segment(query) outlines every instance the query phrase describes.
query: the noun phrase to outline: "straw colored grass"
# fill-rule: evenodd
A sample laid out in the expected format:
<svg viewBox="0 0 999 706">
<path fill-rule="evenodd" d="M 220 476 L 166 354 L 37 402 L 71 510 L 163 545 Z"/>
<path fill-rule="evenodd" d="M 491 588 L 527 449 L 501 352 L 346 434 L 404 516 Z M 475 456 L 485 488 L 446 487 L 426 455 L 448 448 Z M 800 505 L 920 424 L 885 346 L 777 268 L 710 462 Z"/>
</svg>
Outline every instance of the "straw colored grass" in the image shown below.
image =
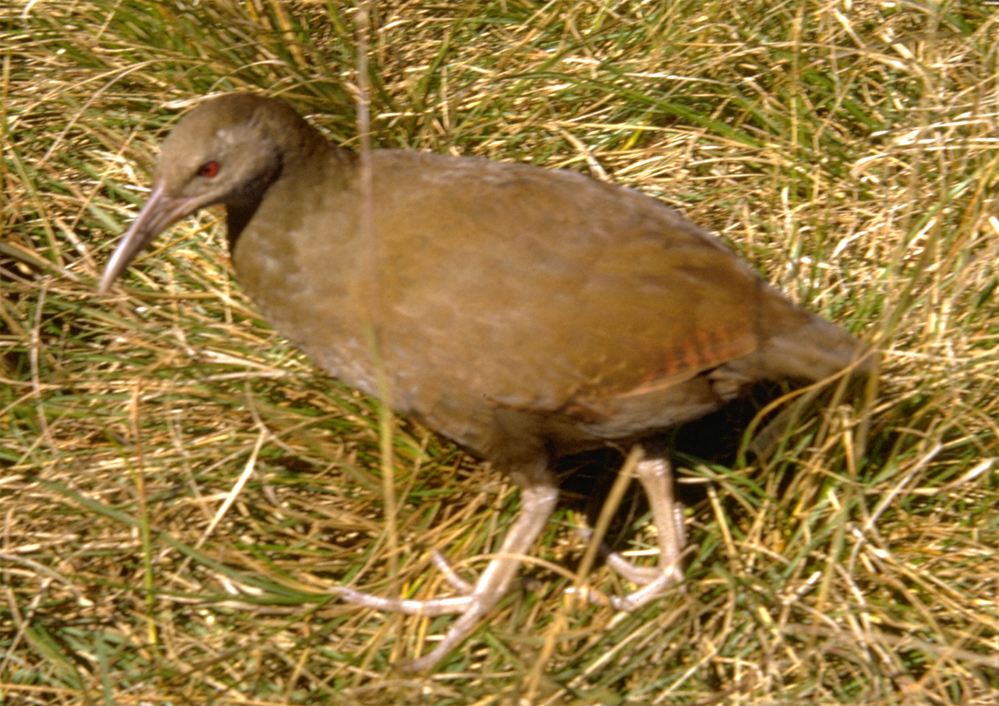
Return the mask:
<svg viewBox="0 0 999 706">
<path fill-rule="evenodd" d="M 320 373 L 262 320 L 231 277 L 221 214 L 208 211 L 169 230 L 106 299 L 94 296 L 100 268 L 144 197 L 159 142 L 185 109 L 210 92 L 256 90 L 287 99 L 337 142 L 356 147 L 356 9 L 340 2 L 149 2 L 13 0 L 0 6 L 0 190 L 0 702 L 14 704 L 994 704 L 999 696 L 999 203 L 999 24 L 995 3 L 787 2 L 386 2 L 374 4 L 370 53 L 374 144 L 519 161 L 580 171 L 653 194 L 720 235 L 788 294 L 876 345 L 884 355 L 877 388 L 810 408 L 793 423 L 770 456 L 740 455 L 730 464 L 678 447 L 680 485 L 693 491 L 687 526 L 693 543 L 686 587 L 630 615 L 565 604 L 564 590 L 583 550 L 575 490 L 541 539 L 521 586 L 430 677 L 403 677 L 390 664 L 422 652 L 452 621 L 385 615 L 333 601 L 326 589 L 340 584 L 423 597 L 448 591 L 427 556 L 439 547 L 466 576 L 480 569 L 517 512 L 517 490 L 504 478 L 409 419 L 398 420 L 393 447 L 399 553 L 389 557 L 380 465 L 377 404 Z M 656 544 L 640 505 L 623 506 L 615 541 L 643 556 Z M 628 588 L 602 565 L 587 578 L 593 590 L 616 593 Z M 556 627 L 554 653 L 538 663 Z"/>
</svg>

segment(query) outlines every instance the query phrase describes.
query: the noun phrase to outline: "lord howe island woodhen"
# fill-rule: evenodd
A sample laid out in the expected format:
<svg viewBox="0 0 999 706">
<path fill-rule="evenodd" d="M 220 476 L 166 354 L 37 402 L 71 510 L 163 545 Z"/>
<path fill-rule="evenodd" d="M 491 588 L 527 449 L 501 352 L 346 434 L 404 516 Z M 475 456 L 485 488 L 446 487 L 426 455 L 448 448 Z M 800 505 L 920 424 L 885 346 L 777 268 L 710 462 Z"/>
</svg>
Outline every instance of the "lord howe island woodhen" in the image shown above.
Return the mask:
<svg viewBox="0 0 999 706">
<path fill-rule="evenodd" d="M 361 178 L 360 156 L 332 144 L 284 102 L 243 92 L 209 99 L 183 118 L 163 143 L 149 199 L 111 257 L 99 286 L 102 293 L 159 232 L 205 206 L 225 204 L 232 257 L 239 281 L 269 321 L 328 373 L 371 395 L 379 394 L 378 369 L 382 365 L 392 405 L 505 470 L 521 489 L 521 511 L 503 543 L 472 588 L 454 580 L 457 596 L 420 601 L 384 598 L 344 589 L 343 599 L 380 609 L 427 615 L 460 614 L 436 648 L 407 666 L 430 669 L 466 637 L 504 594 L 552 512 L 558 495 L 552 464 L 559 456 L 606 445 L 632 443 L 716 410 L 759 380 L 818 381 L 851 367 L 870 369 L 867 347 L 840 328 L 789 302 L 712 235 L 653 198 L 575 173 L 495 161 L 394 150 L 370 152 L 370 182 Z M 660 552 L 657 569 L 624 571 L 642 587 L 614 603 L 627 611 L 650 601 L 680 580 L 683 529 L 673 509 L 671 468 L 663 452 L 648 453 L 635 471 L 651 503 Z"/>
</svg>

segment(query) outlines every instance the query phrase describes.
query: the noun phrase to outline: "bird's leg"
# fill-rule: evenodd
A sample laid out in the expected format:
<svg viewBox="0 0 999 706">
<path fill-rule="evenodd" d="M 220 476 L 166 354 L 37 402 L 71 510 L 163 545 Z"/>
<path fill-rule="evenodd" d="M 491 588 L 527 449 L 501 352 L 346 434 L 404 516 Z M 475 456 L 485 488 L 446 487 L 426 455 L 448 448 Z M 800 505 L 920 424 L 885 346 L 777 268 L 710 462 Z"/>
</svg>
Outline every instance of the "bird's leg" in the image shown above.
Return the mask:
<svg viewBox="0 0 999 706">
<path fill-rule="evenodd" d="M 675 502 L 673 492 L 673 482 L 670 463 L 664 455 L 641 460 L 636 467 L 636 474 L 649 500 L 657 530 L 659 549 L 658 564 L 656 568 L 636 566 L 616 553 L 608 553 L 605 559 L 608 565 L 628 580 L 641 586 L 638 590 L 627 595 L 610 597 L 611 606 L 619 610 L 632 611 L 660 596 L 670 587 L 681 582 L 683 578 L 681 561 L 685 540 L 682 512 L 682 506 Z"/>
<path fill-rule="evenodd" d="M 426 655 L 418 659 L 401 663 L 397 666 L 407 671 L 420 671 L 431 668 L 473 631 L 482 617 L 493 608 L 507 591 L 521 562 L 521 557 L 527 554 L 554 510 L 558 495 L 558 489 L 549 483 L 525 486 L 521 492 L 521 510 L 513 526 L 507 534 L 499 550 L 472 587 L 463 581 L 448 567 L 443 569 L 448 582 L 465 595 L 455 597 L 421 600 L 384 598 L 342 587 L 333 590 L 345 601 L 387 612 L 401 612 L 406 614 L 432 616 L 448 614 L 461 614 L 438 645 Z"/>
</svg>

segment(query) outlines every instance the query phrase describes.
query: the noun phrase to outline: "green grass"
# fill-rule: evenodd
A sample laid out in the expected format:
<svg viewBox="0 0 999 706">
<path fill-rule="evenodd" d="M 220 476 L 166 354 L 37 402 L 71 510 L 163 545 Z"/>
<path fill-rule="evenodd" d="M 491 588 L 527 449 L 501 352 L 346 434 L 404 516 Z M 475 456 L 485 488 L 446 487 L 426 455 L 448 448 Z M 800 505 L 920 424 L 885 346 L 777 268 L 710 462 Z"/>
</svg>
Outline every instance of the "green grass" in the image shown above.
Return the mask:
<svg viewBox="0 0 999 706">
<path fill-rule="evenodd" d="M 409 420 L 399 420 L 394 441 L 399 555 L 388 556 L 376 404 L 324 376 L 269 328 L 232 280 L 219 213 L 204 213 L 163 235 L 108 299 L 94 296 L 99 271 L 144 197 L 158 144 L 185 109 L 210 92 L 250 89 L 284 97 L 336 141 L 356 147 L 354 10 L 349 5 L 259 0 L 206 4 L 15 0 L 0 8 L 0 189 L 0 703 L 505 704 L 993 704 L 999 694 L 999 206 L 999 17 L 994 3 L 560 2 L 378 3 L 370 50 L 373 143 L 573 169 L 653 194 L 714 230 L 788 294 L 876 345 L 884 355 L 878 389 L 868 410 L 847 401 L 811 411 L 790 428 L 774 456 L 728 467 L 686 456 L 681 479 L 703 490 L 687 514 L 693 543 L 686 589 L 623 617 L 601 607 L 574 608 L 538 683 L 531 679 L 568 581 L 543 564 L 432 677 L 403 677 L 390 663 L 420 653 L 452 620 L 388 616 L 332 601 L 326 589 L 342 584 L 427 597 L 448 590 L 429 562 L 428 549 L 441 548 L 467 576 L 478 570 L 516 513 L 518 493 L 507 480 Z M 536 557 L 571 570 L 584 550 L 569 501 L 535 548 Z M 641 508 L 620 521 L 637 550 L 655 545 Z M 628 589 L 604 566 L 588 585 L 606 593 Z M 217 515 L 243 473 L 248 478 L 223 516 Z"/>
</svg>

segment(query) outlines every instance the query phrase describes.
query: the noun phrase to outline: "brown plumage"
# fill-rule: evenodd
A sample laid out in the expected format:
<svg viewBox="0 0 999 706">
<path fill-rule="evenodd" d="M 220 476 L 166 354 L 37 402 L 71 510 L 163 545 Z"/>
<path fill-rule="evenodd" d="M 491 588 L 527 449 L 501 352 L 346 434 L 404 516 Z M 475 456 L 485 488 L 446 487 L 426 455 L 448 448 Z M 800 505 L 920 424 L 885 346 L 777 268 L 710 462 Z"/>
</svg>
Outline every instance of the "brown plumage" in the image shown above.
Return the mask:
<svg viewBox="0 0 999 706">
<path fill-rule="evenodd" d="M 370 332 L 375 331 L 393 405 L 505 469 L 523 487 L 523 510 L 499 554 L 526 554 L 553 509 L 557 495 L 551 464 L 560 455 L 616 442 L 638 440 L 716 410 L 758 380 L 822 380 L 861 360 L 868 349 L 840 328 L 790 303 L 709 233 L 652 198 L 574 173 L 480 159 L 391 150 L 370 152 L 373 251 L 364 231 L 358 156 L 333 145 L 283 102 L 249 94 L 231 94 L 207 101 L 184 118 L 164 142 L 150 199 L 110 260 L 99 287 L 103 292 L 157 233 L 204 206 L 226 204 L 233 261 L 241 284 L 271 323 L 327 372 L 372 395 L 378 392 Z M 460 642 L 505 592 L 520 562 L 501 556 L 491 562 L 474 588 L 458 585 L 462 597 L 418 602 L 378 598 L 344 589 L 342 597 L 370 606 L 416 613 L 462 613 L 440 645 L 411 667 L 429 668 Z M 683 527 L 674 522 L 668 463 L 660 456 L 640 463 L 638 474 L 652 503 L 660 538 L 660 570 L 629 572 L 645 588 L 617 602 L 625 610 L 649 601 L 678 580 Z"/>
</svg>

